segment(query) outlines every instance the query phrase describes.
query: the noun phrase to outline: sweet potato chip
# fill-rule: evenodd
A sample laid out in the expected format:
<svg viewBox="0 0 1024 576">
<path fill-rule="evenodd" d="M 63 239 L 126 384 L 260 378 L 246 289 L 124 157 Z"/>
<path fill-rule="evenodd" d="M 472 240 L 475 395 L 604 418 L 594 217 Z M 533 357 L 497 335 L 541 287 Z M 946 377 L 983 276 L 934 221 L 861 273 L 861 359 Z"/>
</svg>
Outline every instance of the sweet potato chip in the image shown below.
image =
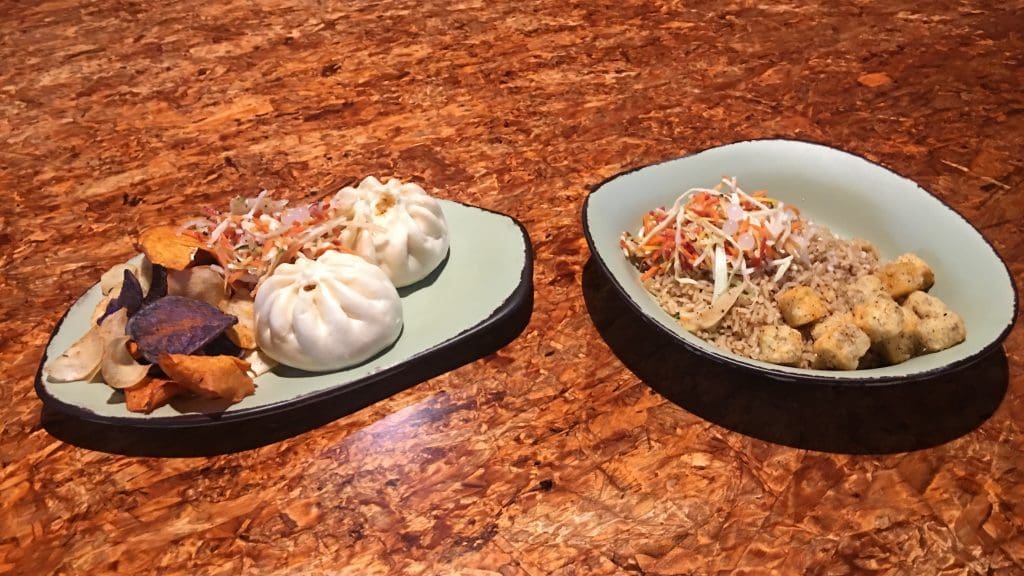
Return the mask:
<svg viewBox="0 0 1024 576">
<path fill-rule="evenodd" d="M 238 319 L 238 323 L 231 327 L 226 332 L 228 338 L 242 349 L 251 350 L 256 349 L 254 302 L 250 299 L 237 295 L 229 300 L 222 303 L 219 307 L 224 312 L 234 316 Z"/>
<path fill-rule="evenodd" d="M 186 393 L 185 389 L 173 381 L 161 378 L 148 377 L 140 383 L 123 391 L 125 397 L 127 409 L 132 412 L 150 413 L 154 410 L 166 404 L 173 398 Z"/>
<path fill-rule="evenodd" d="M 172 270 L 183 270 L 192 264 L 194 258 L 199 250 L 205 246 L 202 242 L 191 236 L 180 233 L 178 227 L 171 225 L 164 225 L 146 229 L 141 233 L 138 243 L 138 247 L 145 255 L 151 263 L 160 265 Z"/>
<path fill-rule="evenodd" d="M 178 296 L 166 296 L 144 307 L 128 321 L 127 332 L 138 344 L 143 357 L 152 362 L 157 362 L 160 354 L 191 354 L 208 344 L 228 328 L 238 322 L 236 317 L 225 314 L 216 308 L 204 302 Z"/>
<path fill-rule="evenodd" d="M 184 388 L 198 395 L 211 398 L 224 398 L 236 402 L 255 392 L 255 384 L 247 372 L 250 368 L 248 363 L 237 358 L 229 356 L 192 356 L 181 354 L 162 354 L 159 358 L 159 366 L 171 379 Z"/>
</svg>

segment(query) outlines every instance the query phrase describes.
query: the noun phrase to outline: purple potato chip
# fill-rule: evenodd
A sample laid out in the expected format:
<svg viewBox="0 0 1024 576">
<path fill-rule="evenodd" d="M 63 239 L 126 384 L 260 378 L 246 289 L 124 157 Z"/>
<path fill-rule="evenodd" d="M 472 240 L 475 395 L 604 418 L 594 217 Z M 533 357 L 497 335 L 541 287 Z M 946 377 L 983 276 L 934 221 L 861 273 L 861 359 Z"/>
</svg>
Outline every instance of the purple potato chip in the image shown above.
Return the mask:
<svg viewBox="0 0 1024 576">
<path fill-rule="evenodd" d="M 219 356 L 223 355 L 228 356 L 241 357 L 242 353 L 242 349 L 232 341 L 224 332 L 194 354 L 198 355 Z"/>
<path fill-rule="evenodd" d="M 97 320 L 97 324 L 101 324 L 105 318 L 123 308 L 127 309 L 127 315 L 130 318 L 141 309 L 144 300 L 142 288 L 138 280 L 132 272 L 127 269 L 124 270 L 123 282 L 118 296 L 109 302 L 105 312 Z"/>
<path fill-rule="evenodd" d="M 151 277 L 150 288 L 143 302 L 147 304 L 167 295 L 168 290 L 167 279 L 167 271 L 164 266 L 157 264 L 151 264 Z"/>
<path fill-rule="evenodd" d="M 151 362 L 157 363 L 160 354 L 191 354 L 209 344 L 227 329 L 237 323 L 237 317 L 222 312 L 215 307 L 205 302 L 179 296 L 166 296 L 147 305 L 129 319 L 126 331 L 131 338 L 136 341 L 143 356 Z"/>
</svg>

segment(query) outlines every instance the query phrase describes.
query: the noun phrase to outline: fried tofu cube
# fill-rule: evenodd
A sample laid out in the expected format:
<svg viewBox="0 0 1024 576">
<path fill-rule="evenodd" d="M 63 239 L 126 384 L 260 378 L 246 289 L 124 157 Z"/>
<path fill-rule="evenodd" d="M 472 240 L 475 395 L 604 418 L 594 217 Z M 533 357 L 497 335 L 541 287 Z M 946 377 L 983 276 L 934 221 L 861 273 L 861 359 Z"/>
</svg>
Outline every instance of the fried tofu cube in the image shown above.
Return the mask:
<svg viewBox="0 0 1024 576">
<path fill-rule="evenodd" d="M 938 298 L 923 292 L 917 291 L 910 294 L 904 302 L 904 306 L 909 308 L 912 311 L 920 318 L 929 318 L 943 315 L 948 310 L 945 304 Z"/>
<path fill-rule="evenodd" d="M 885 360 L 889 364 L 898 364 L 906 361 L 916 355 L 919 349 L 919 344 L 917 331 L 919 319 L 915 313 L 908 307 L 900 307 L 903 314 L 903 328 L 897 335 L 880 341 L 873 347 Z"/>
<path fill-rule="evenodd" d="M 895 262 L 904 263 L 908 263 L 914 266 L 918 273 L 923 279 L 925 287 L 923 290 L 927 290 L 934 284 L 935 278 L 934 272 L 928 264 L 921 258 L 915 254 L 911 253 L 906 253 L 896 258 Z"/>
<path fill-rule="evenodd" d="M 844 324 L 854 324 L 854 319 L 852 313 L 848 312 L 833 313 L 817 323 L 812 327 L 811 336 L 813 340 L 818 340 L 826 334 L 834 330 Z"/>
<path fill-rule="evenodd" d="M 966 340 L 966 329 L 962 319 L 959 315 L 948 309 L 944 303 L 939 299 L 923 292 L 918 291 L 910 294 L 904 302 L 904 307 L 908 309 L 918 317 L 915 334 L 921 349 L 927 352 L 938 352 Z"/>
<path fill-rule="evenodd" d="M 828 309 L 821 297 L 812 289 L 806 286 L 797 286 L 786 291 L 780 295 L 778 305 L 783 318 L 788 325 L 794 328 L 805 325 L 820 319 L 828 314 Z"/>
<path fill-rule="evenodd" d="M 854 324 L 843 324 L 814 342 L 813 349 L 817 356 L 818 365 L 824 367 L 845 370 L 854 370 L 858 368 L 859 361 L 870 348 L 870 338 Z"/>
<path fill-rule="evenodd" d="M 771 363 L 785 365 L 794 365 L 799 364 L 803 350 L 803 338 L 799 331 L 788 326 L 772 326 L 760 327 L 758 336 L 759 356 L 761 360 Z"/>
<path fill-rule="evenodd" d="M 905 296 L 915 291 L 927 291 L 934 283 L 934 273 L 927 263 L 914 254 L 908 253 L 900 256 L 895 260 L 879 269 L 878 276 L 889 293 L 894 299 Z"/>
<path fill-rule="evenodd" d="M 935 352 L 940 351 L 962 342 L 966 339 L 966 330 L 962 318 L 954 312 L 948 310 L 941 315 L 923 318 L 918 322 L 916 334 L 922 349 L 927 352 Z"/>
<path fill-rule="evenodd" d="M 875 343 L 897 336 L 903 328 L 904 316 L 902 309 L 894 300 L 886 295 L 876 295 L 875 297 L 861 304 L 856 305 L 853 313 L 855 325 L 868 335 L 871 342 Z"/>
<path fill-rule="evenodd" d="M 847 295 L 851 305 L 855 305 L 867 302 L 879 294 L 888 294 L 887 290 L 879 277 L 872 274 L 868 274 L 857 278 L 851 285 L 847 287 Z"/>
</svg>

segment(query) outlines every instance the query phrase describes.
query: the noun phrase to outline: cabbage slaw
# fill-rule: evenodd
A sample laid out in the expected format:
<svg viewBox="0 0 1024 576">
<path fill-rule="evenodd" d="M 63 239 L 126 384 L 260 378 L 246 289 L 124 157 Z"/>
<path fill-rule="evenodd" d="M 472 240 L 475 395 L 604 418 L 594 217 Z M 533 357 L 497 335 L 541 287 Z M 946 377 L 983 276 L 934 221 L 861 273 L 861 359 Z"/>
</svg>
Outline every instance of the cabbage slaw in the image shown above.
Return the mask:
<svg viewBox="0 0 1024 576">
<path fill-rule="evenodd" d="M 372 223 L 369 216 L 353 210 L 351 196 L 343 189 L 336 194 L 305 205 L 288 208 L 288 200 L 274 200 L 265 189 L 254 197 L 234 197 L 227 212 L 221 212 L 208 207 L 206 216 L 191 219 L 182 224 L 179 231 L 203 241 L 217 260 L 227 284 L 241 283 L 253 286 L 272 273 L 279 264 L 293 261 L 300 252 L 311 259 L 328 250 L 352 252 L 342 241 L 342 231 L 352 228 L 360 228 L 380 232 L 380 227 Z"/>
<path fill-rule="evenodd" d="M 678 283 L 698 284 L 695 275 L 708 275 L 713 282 L 713 301 L 719 299 L 738 275 L 745 283 L 755 273 L 771 273 L 773 283 L 783 278 L 796 258 L 806 263 L 811 224 L 802 218 L 798 208 L 769 197 L 763 189 L 749 194 L 739 187 L 735 177 L 725 177 L 713 188 L 691 188 L 678 197 L 670 209 L 660 208 L 647 212 L 637 233 L 624 232 L 619 240 L 623 253 L 641 270 L 643 282 L 658 274 L 671 274 Z"/>
</svg>

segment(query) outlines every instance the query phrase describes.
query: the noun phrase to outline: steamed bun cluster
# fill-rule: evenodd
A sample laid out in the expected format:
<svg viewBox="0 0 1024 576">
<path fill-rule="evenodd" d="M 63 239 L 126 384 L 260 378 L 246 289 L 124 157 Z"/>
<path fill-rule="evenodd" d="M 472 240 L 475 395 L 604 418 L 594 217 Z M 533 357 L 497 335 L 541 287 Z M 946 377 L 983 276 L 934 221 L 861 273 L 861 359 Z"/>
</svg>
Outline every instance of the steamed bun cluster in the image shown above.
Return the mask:
<svg viewBox="0 0 1024 576">
<path fill-rule="evenodd" d="M 314 259 L 300 255 L 295 263 L 279 265 L 260 285 L 255 300 L 257 343 L 264 352 L 283 364 L 310 371 L 338 370 L 364 362 L 395 342 L 403 327 L 401 302 L 396 287 L 408 286 L 426 277 L 443 261 L 449 249 L 448 228 L 440 204 L 416 184 L 390 180 L 385 183 L 369 176 L 357 186 L 341 188 L 331 200 L 331 208 L 343 214 L 351 224 L 342 228 L 339 244 L 350 253 L 330 249 Z"/>
</svg>

